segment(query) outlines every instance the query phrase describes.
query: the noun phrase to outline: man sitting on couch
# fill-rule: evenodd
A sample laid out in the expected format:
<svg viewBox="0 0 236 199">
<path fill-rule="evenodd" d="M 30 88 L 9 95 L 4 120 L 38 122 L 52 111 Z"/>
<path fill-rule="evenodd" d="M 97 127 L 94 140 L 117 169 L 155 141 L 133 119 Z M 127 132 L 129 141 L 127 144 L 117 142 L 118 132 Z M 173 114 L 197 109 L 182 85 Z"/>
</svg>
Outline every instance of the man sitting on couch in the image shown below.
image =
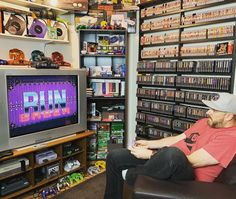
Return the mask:
<svg viewBox="0 0 236 199">
<path fill-rule="evenodd" d="M 218 93 L 211 101 L 203 100 L 202 102 L 211 109 L 207 113 L 208 118 L 205 118 L 198 121 L 190 128 L 183 133 L 179 135 L 151 141 L 142 140 L 136 141 L 135 146 L 128 149 L 120 149 L 110 152 L 107 157 L 106 180 L 106 187 L 104 199 L 121 199 L 123 190 L 123 177 L 129 185 L 133 185 L 138 174 L 140 174 L 163 180 L 194 180 L 209 182 L 213 182 L 223 169 L 226 168 L 236 153 L 236 96 L 228 93 Z M 158 152 L 154 150 L 158 148 Z"/>
</svg>

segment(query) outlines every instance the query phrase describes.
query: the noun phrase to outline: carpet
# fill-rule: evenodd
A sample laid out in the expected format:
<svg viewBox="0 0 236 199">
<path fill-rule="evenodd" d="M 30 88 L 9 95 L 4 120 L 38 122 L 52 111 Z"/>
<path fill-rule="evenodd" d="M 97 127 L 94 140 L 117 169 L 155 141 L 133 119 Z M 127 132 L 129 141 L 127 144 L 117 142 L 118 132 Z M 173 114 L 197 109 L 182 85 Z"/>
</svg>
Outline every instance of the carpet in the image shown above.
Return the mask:
<svg viewBox="0 0 236 199">
<path fill-rule="evenodd" d="M 61 199 L 103 199 L 105 188 L 106 179 L 105 178 L 105 173 L 101 173 L 103 174 L 98 175 L 87 181 L 64 192 L 56 197 L 54 198 Z"/>
</svg>

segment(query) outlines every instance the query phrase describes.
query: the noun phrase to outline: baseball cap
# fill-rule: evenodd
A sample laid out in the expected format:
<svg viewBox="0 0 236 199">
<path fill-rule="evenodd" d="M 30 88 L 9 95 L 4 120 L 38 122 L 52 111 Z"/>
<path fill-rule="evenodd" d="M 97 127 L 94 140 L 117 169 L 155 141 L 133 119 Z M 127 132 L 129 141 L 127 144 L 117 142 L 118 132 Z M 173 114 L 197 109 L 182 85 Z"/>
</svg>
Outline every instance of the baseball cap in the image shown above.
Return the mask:
<svg viewBox="0 0 236 199">
<path fill-rule="evenodd" d="M 203 103 L 207 106 L 211 108 L 216 110 L 225 112 L 232 113 L 236 115 L 236 96 L 232 94 L 228 93 L 218 93 L 218 94 L 214 96 L 211 100 L 202 100 Z"/>
</svg>

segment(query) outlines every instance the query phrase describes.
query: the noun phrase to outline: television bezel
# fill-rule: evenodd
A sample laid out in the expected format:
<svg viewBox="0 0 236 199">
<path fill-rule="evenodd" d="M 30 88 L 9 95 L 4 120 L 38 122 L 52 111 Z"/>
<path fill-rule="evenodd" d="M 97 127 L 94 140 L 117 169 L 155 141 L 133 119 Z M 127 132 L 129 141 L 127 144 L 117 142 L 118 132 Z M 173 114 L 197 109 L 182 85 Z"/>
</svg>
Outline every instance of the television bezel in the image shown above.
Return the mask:
<svg viewBox="0 0 236 199">
<path fill-rule="evenodd" d="M 76 69 L 72 70 L 66 69 L 65 70 L 61 69 L 57 70 L 51 69 L 28 69 L 22 68 L 18 69 L 3 68 L 5 69 L 0 69 L 0 83 L 1 87 L 0 108 L 0 152 L 25 146 L 32 145 L 40 143 L 58 138 L 77 133 L 81 132 L 87 129 L 87 120 L 86 116 L 87 111 L 86 88 L 86 69 Z M 77 89 L 78 103 L 77 105 L 78 109 L 78 123 L 60 127 L 50 129 L 15 137 L 10 137 L 9 127 L 8 106 L 7 80 L 7 76 L 53 76 L 58 74 L 58 76 L 65 75 L 76 75 L 78 79 L 78 91 Z"/>
</svg>

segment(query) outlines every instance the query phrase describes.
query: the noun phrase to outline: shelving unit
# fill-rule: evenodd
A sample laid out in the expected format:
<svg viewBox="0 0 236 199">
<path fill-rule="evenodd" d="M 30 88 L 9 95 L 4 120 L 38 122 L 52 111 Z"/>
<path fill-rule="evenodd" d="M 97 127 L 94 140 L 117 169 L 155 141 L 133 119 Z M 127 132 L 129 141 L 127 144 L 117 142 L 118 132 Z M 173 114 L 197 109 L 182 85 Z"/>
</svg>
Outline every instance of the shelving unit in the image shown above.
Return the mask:
<svg viewBox="0 0 236 199">
<path fill-rule="evenodd" d="M 124 30 L 118 30 L 84 29 L 79 31 L 80 50 L 80 67 L 88 69 L 88 88 L 92 88 L 91 95 L 87 95 L 88 123 L 88 128 L 96 131 L 97 135 L 92 138 L 89 143 L 88 156 L 89 160 L 105 159 L 109 147 L 113 144 L 117 146 L 123 147 L 125 143 L 125 139 L 126 135 L 125 131 L 126 123 L 126 105 L 127 101 L 126 97 L 127 89 L 127 76 L 126 72 L 127 67 L 127 53 L 128 49 L 127 38 L 127 32 Z M 94 69 L 104 67 L 111 66 L 109 74 L 105 72 L 102 76 L 102 74 L 92 75 Z M 89 43 L 93 43 L 98 44 L 95 52 L 89 52 L 84 46 L 84 41 L 89 47 Z M 112 49 L 119 48 L 123 48 L 124 50 L 117 53 L 111 49 L 108 53 L 108 48 Z M 103 52 L 98 52 L 99 44 L 107 50 Z M 106 37 L 106 44 L 102 45 L 100 37 Z M 115 68 L 122 65 L 126 67 L 118 72 Z M 119 38 L 114 44 L 110 44 L 111 37 L 115 40 Z M 113 128 L 118 128 L 119 130 L 115 132 Z M 100 85 L 103 90 L 99 90 Z M 90 147 L 92 145 L 95 147 Z M 85 50 L 85 52 L 81 52 Z"/>
<path fill-rule="evenodd" d="M 20 171 L 12 172 L 0 177 L 0 181 L 1 183 L 13 178 L 20 176 L 24 176 L 29 181 L 30 185 L 27 187 L 13 193 L 9 194 L 5 196 L 0 197 L 4 199 L 20 197 L 21 198 L 25 198 L 29 197 L 32 193 L 31 192 L 38 188 L 47 186 L 51 183 L 57 183 L 58 180 L 63 177 L 71 174 L 77 172 L 86 171 L 87 167 L 86 152 L 87 150 L 86 141 L 88 137 L 93 135 L 95 133 L 92 131 L 87 131 L 71 136 L 67 136 L 62 139 L 57 139 L 48 142 L 43 145 L 45 146 L 41 148 L 37 148 L 33 146 L 26 147 L 19 150 L 13 150 L 13 155 L 8 157 L 2 158 L 1 162 L 6 160 L 13 159 L 19 157 L 26 157 L 29 161 L 29 167 L 27 167 L 25 171 Z M 53 177 L 42 179 L 39 181 L 36 180 L 37 171 L 47 166 L 55 164 L 55 163 L 59 163 L 60 170 L 58 175 Z M 57 153 L 58 157 L 54 160 L 49 161 L 41 164 L 37 164 L 35 159 L 35 155 L 39 152 L 45 151 L 50 149 L 53 150 Z M 73 153 L 69 155 L 63 155 L 63 148 L 64 144 L 71 142 L 76 143 L 81 149 L 80 151 Z M 63 167 L 68 159 L 72 158 L 72 157 L 79 160 L 80 164 L 81 164 L 79 168 L 72 170 L 68 172 L 64 171 Z M 81 181 L 81 182 L 86 180 L 86 178 Z M 75 187 L 75 184 L 71 185 Z"/>
<path fill-rule="evenodd" d="M 159 138 L 178 134 L 186 130 L 197 120 L 206 116 L 207 107 L 200 101 L 203 99 L 211 99 L 218 92 L 228 92 L 233 93 L 234 89 L 236 50 L 236 32 L 235 28 L 236 20 L 236 5 L 234 0 L 226 0 L 211 2 L 206 1 L 204 5 L 197 5 L 197 1 L 192 7 L 186 7 L 188 1 L 182 0 L 163 0 L 159 1 L 155 0 L 140 5 L 140 36 L 139 61 L 137 69 L 138 73 L 138 81 L 137 98 L 138 102 L 136 119 L 137 123 L 136 130 L 137 136 L 148 139 Z M 235 13 L 227 16 L 218 16 L 220 12 L 212 19 L 213 13 L 220 9 L 222 13 L 226 8 Z M 176 5 L 175 10 L 168 11 L 168 3 L 172 3 Z M 223 42 L 227 48 L 222 54 L 219 48 Z M 221 28 L 231 32 L 217 32 L 217 28 Z M 229 46 L 235 44 L 233 49 L 230 53 Z"/>
<path fill-rule="evenodd" d="M 36 3 L 30 1 L 22 0 L 1 0 L 1 1 L 14 4 L 17 5 L 30 8 L 34 8 L 43 9 L 54 10 L 56 13 L 57 14 L 59 15 L 66 14 L 68 11 L 61 9 L 55 7 L 42 4 Z"/>
<path fill-rule="evenodd" d="M 9 51 L 15 48 L 23 51 L 26 60 L 29 60 L 31 58 L 31 54 L 33 50 L 38 50 L 44 53 L 46 57 L 51 57 L 52 52 L 57 51 L 63 54 L 68 63 L 73 61 L 72 56 L 70 52 L 70 46 L 66 44 L 70 43 L 69 39 L 58 38 L 59 39 L 50 39 L 53 38 L 57 38 L 54 33 L 54 36 L 50 35 L 48 30 L 45 34 L 44 38 L 39 38 L 31 36 L 25 36 L 30 33 L 29 29 L 33 27 L 30 23 L 30 17 L 33 9 L 42 10 L 42 9 L 52 11 L 55 13 L 56 17 L 62 17 L 60 16 L 68 13 L 67 10 L 60 9 L 56 7 L 30 1 L 24 0 L 2 0 L 0 3 L 0 7 L 2 7 L 3 15 L 4 17 L 5 13 L 15 13 L 22 16 L 20 21 L 26 21 L 27 19 L 27 24 L 24 29 L 24 32 L 20 33 L 23 35 L 14 35 L 14 33 L 9 32 L 5 27 L 1 28 L 0 35 L 1 45 L 0 47 L 1 55 L 0 59 L 7 60 L 9 59 Z M 70 29 L 72 27 L 67 27 L 68 33 L 64 33 L 66 37 L 68 34 L 68 38 L 71 38 L 72 36 Z M 6 14 L 5 19 L 2 23 L 6 23 L 7 18 Z M 51 44 L 56 44 L 54 49 Z M 47 29 L 46 25 L 41 27 Z M 52 27 L 55 22 L 54 22 L 51 23 Z M 9 65 L 6 67 L 13 67 Z M 62 52 L 63 49 L 66 52 Z M 5 28 L 5 33 L 3 32 Z M 12 66 L 15 67 L 19 67 L 17 66 Z"/>
<path fill-rule="evenodd" d="M 37 42 L 52 43 L 65 44 L 70 42 L 68 41 L 61 40 L 55 39 L 44 39 L 33 37 L 22 36 L 14 35 L 9 35 L 2 33 L 0 33 L 0 39 L 1 37 L 4 38 L 8 39 L 21 40 L 26 40 L 31 41 L 29 40 Z"/>
</svg>

